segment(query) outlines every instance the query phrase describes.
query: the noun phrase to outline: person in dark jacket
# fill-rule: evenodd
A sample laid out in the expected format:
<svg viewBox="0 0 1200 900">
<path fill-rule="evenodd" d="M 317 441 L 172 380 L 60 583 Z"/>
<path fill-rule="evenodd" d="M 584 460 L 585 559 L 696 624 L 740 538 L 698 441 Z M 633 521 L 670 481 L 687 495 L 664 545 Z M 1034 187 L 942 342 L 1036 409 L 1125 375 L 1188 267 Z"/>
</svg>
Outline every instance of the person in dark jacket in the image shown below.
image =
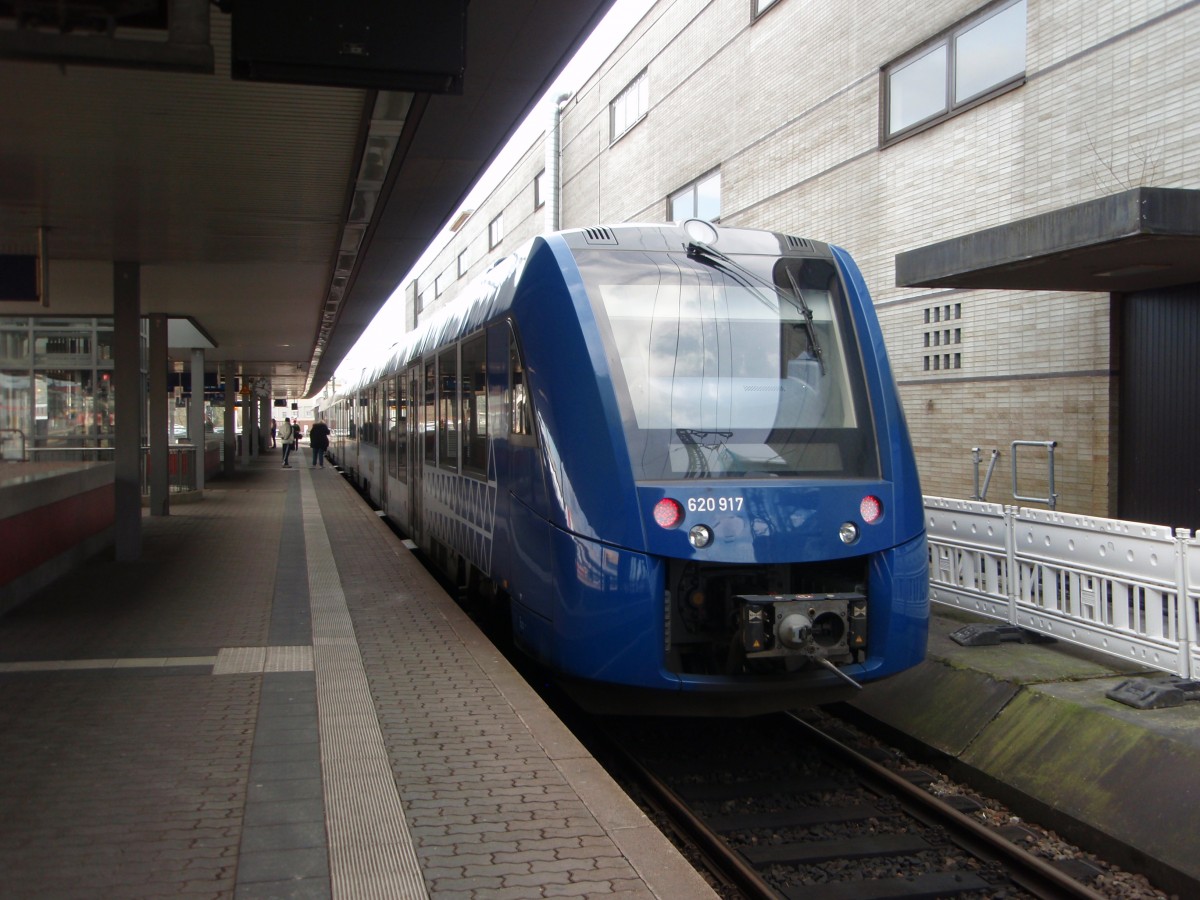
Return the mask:
<svg viewBox="0 0 1200 900">
<path fill-rule="evenodd" d="M 330 430 L 323 420 L 318 420 L 309 430 L 309 437 L 312 450 L 312 461 L 311 465 L 323 467 L 326 451 L 329 445 Z"/>
</svg>

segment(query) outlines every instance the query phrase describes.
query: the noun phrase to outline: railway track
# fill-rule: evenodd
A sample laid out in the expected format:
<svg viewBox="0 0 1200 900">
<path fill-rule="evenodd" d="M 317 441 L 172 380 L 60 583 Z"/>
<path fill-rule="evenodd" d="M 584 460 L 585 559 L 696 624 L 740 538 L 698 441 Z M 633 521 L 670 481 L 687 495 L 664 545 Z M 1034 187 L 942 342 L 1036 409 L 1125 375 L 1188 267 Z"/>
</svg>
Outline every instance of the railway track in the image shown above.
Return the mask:
<svg viewBox="0 0 1200 900">
<path fill-rule="evenodd" d="M 800 717 L 793 715 L 724 723 L 715 732 L 711 721 L 617 719 L 605 725 L 607 740 L 637 777 L 643 792 L 700 851 L 722 880 L 735 887 L 729 896 L 823 900 L 882 900 L 886 898 L 1099 898 L 1103 896 L 924 790 L 921 776 L 897 774 Z"/>
<path fill-rule="evenodd" d="M 467 587 L 448 582 L 436 568 L 429 568 L 573 731 L 646 809 L 654 809 L 659 827 L 679 834 L 681 848 L 714 882 L 724 900 L 801 897 L 810 900 L 880 900 L 884 898 L 1121 898 L 1125 900 L 1166 899 L 1143 880 L 1101 863 L 1076 862 L 1074 870 L 1109 891 L 1102 894 L 1069 875 L 1071 854 L 1062 870 L 1013 843 L 1037 837 L 1023 826 L 988 827 L 970 814 L 984 811 L 983 805 L 961 794 L 942 800 L 924 788 L 938 778 L 922 769 L 892 771 L 879 761 L 901 761 L 900 753 L 860 743 L 841 721 L 816 710 L 744 720 L 589 716 L 564 697 L 534 664 L 513 650 L 505 628 L 497 629 L 486 608 L 474 603 Z"/>
</svg>

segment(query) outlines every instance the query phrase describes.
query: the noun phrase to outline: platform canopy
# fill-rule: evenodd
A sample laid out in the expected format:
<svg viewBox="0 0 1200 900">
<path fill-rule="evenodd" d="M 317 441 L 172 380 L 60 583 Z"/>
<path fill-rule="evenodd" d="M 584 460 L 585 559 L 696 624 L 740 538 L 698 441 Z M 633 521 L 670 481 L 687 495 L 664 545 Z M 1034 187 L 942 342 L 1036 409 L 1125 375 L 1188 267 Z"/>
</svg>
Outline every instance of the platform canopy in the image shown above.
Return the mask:
<svg viewBox="0 0 1200 900">
<path fill-rule="evenodd" d="M 904 287 L 1125 292 L 1200 282 L 1200 191 L 1183 189 L 1137 188 L 900 253 L 896 258 L 896 285 Z"/>
<path fill-rule="evenodd" d="M 610 7 L 614 0 L 344 0 L 30 0 L 0 7 L 0 256 L 44 255 L 48 290 L 33 301 L 0 301 L 0 315 L 110 315 L 114 261 L 139 264 L 141 311 L 193 319 L 211 339 L 209 362 L 234 361 L 243 378 L 270 380 L 275 396 L 310 396 L 321 388 L 499 150 Z"/>
</svg>

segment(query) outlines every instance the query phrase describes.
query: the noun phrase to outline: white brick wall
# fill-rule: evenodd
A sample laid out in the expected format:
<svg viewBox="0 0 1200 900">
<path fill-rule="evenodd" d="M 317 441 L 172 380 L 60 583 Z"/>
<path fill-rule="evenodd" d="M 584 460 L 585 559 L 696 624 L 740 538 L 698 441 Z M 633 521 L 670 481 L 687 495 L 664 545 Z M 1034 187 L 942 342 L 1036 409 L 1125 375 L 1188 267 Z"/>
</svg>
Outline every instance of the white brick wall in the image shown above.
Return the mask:
<svg viewBox="0 0 1200 900">
<path fill-rule="evenodd" d="M 1200 12 L 1182 0 L 1028 0 L 1026 84 L 919 133 L 880 150 L 880 69 L 985 6 L 970 0 L 929 0 L 918 7 L 875 0 L 782 0 L 753 25 L 746 0 L 661 0 L 563 110 L 563 227 L 607 222 L 664 220 L 667 195 L 715 167 L 722 171 L 722 222 L 778 230 L 838 243 L 855 255 L 876 300 L 914 436 L 925 492 L 966 497 L 972 489 L 971 447 L 999 448 L 1004 455 L 988 497 L 1002 500 L 1009 486 L 1009 443 L 1014 440 L 1056 440 L 1059 508 L 1103 516 L 1114 510 L 1115 413 L 1107 295 L 985 291 L 932 291 L 896 287 L 894 260 L 903 251 L 1139 186 L 1200 187 Z M 543 215 L 532 211 L 532 181 L 545 162 L 540 142 L 472 218 L 422 282 L 454 264 L 462 247 L 480 247 L 471 275 L 486 265 L 486 223 L 503 208 L 508 235 L 500 251 L 509 252 L 543 228 Z M 607 104 L 643 68 L 649 75 L 650 108 L 646 118 L 610 147 Z M 925 349 L 924 309 L 961 303 L 961 343 Z M 926 373 L 922 360 L 934 351 L 961 353 L 961 368 Z"/>
</svg>

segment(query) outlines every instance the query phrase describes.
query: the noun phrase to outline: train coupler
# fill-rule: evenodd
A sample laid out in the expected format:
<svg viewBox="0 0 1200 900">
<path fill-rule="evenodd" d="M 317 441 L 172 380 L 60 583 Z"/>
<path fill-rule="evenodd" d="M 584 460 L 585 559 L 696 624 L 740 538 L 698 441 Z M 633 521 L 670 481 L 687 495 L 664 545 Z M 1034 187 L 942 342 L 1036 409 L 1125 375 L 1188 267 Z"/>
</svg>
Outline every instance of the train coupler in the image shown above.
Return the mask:
<svg viewBox="0 0 1200 900">
<path fill-rule="evenodd" d="M 805 656 L 824 661 L 834 658 L 849 660 L 853 651 L 865 650 L 866 644 L 866 597 L 860 593 L 832 593 L 828 594 L 794 594 L 740 595 L 736 597 L 739 608 L 742 647 L 747 659 Z"/>
</svg>

